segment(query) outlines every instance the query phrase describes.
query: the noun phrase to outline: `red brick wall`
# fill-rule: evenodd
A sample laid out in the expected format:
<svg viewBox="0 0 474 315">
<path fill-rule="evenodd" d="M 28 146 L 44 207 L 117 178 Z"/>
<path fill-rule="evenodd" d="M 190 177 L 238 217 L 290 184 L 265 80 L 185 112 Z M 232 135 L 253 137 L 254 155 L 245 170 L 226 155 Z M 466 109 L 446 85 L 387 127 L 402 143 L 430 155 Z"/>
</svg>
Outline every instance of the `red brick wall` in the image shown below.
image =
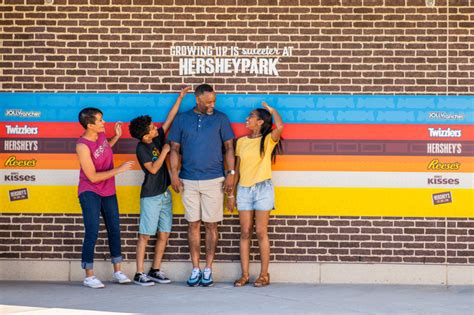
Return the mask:
<svg viewBox="0 0 474 315">
<path fill-rule="evenodd" d="M 308 93 L 472 94 L 474 90 L 474 0 L 436 0 L 436 7 L 427 7 L 424 0 L 153 0 L 54 0 L 54 5 L 44 5 L 44 0 L 4 0 L 0 9 L 1 45 L 0 76 L 1 91 L 45 91 L 164 92 L 177 91 L 182 85 L 203 82 L 203 77 L 177 77 L 178 57 L 170 57 L 169 48 L 172 44 L 236 45 L 240 47 L 295 46 L 293 57 L 282 57 L 279 65 L 280 77 L 231 76 L 216 76 L 205 79 L 221 92 Z"/>
<path fill-rule="evenodd" d="M 372 217 L 271 217 L 269 231 L 271 246 L 271 260 L 279 262 L 360 262 L 383 263 L 431 263 L 474 264 L 474 219 L 414 218 Z M 21 259 L 80 259 L 83 230 L 81 215 L 33 214 L 10 215 L 4 214 L 0 216 L 0 258 Z M 220 261 L 239 261 L 239 235 L 238 216 L 226 217 L 219 229 L 220 239 L 216 259 Z M 186 220 L 181 216 L 176 216 L 173 223 L 173 229 L 164 258 L 166 260 L 189 260 Z M 138 215 L 123 215 L 121 219 L 122 233 L 122 249 L 125 259 L 134 260 L 138 228 Z M 106 259 L 108 255 L 105 227 L 102 226 L 96 249 L 96 260 Z M 252 260 L 258 259 L 258 248 L 256 240 L 253 240 Z M 153 245 L 151 241 L 147 251 L 147 259 L 152 259 Z"/>
<path fill-rule="evenodd" d="M 205 77 L 178 77 L 178 59 L 170 56 L 169 46 L 197 44 L 230 46 L 236 45 L 242 48 L 295 46 L 294 56 L 281 58 L 278 77 L 218 75 L 205 78 L 222 93 L 427 94 L 474 94 L 474 0 L 436 0 L 436 7 L 426 7 L 425 0 L 136 0 L 54 0 L 54 5 L 44 5 L 44 0 L 3 0 L 0 9 L 0 90 L 20 92 L 176 92 L 184 85 L 204 82 Z M 439 263 L 474 263 L 474 219 L 349 217 L 273 217 L 271 223 L 272 261 Z M 41 259 L 79 259 L 83 232 L 81 215 L 67 215 L 1 214 L 0 219 L 0 258 Z M 220 229 L 221 239 L 217 260 L 238 260 L 238 221 L 236 217 L 226 219 Z M 188 260 L 185 221 L 178 215 L 165 259 Z M 138 216 L 122 216 L 123 250 L 127 259 L 133 259 L 137 235 Z M 97 260 L 107 256 L 105 236 L 102 232 L 97 248 Z M 253 259 L 258 256 L 254 245 Z"/>
</svg>

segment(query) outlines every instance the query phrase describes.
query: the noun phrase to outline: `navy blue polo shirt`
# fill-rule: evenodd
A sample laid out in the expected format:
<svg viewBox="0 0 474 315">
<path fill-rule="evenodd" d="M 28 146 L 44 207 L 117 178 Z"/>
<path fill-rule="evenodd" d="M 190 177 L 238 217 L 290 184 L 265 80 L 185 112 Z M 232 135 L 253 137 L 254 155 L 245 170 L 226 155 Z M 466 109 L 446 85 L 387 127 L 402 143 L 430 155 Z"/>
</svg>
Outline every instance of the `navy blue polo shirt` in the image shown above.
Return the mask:
<svg viewBox="0 0 474 315">
<path fill-rule="evenodd" d="M 214 110 L 213 115 L 199 114 L 192 109 L 191 110 L 178 114 L 174 121 L 168 136 L 168 140 L 174 142 L 179 143 L 181 148 L 182 162 L 179 178 L 190 180 L 204 180 L 213 179 L 224 176 L 224 147 L 223 143 L 234 138 L 229 119 L 224 113 Z"/>
</svg>

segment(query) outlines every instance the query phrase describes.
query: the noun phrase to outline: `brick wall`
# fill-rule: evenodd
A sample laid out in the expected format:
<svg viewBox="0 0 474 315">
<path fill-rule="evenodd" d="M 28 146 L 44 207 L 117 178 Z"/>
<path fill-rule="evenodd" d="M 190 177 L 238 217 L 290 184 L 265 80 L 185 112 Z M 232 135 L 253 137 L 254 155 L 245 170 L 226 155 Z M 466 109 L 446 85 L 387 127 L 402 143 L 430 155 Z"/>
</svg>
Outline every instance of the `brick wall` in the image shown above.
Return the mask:
<svg viewBox="0 0 474 315">
<path fill-rule="evenodd" d="M 271 245 L 271 260 L 279 262 L 359 262 L 382 263 L 431 263 L 474 264 L 474 219 L 367 217 L 272 217 L 270 221 L 269 234 Z M 33 214 L 8 215 L 4 214 L 0 216 L 0 258 L 21 259 L 68 259 L 80 260 L 83 231 L 82 219 L 81 215 Z M 226 217 L 219 229 L 220 239 L 216 257 L 216 261 L 239 261 L 239 228 L 237 216 Z M 173 229 L 164 258 L 166 260 L 190 260 L 187 245 L 187 227 L 185 219 L 181 216 L 176 216 L 173 223 Z M 122 249 L 125 259 L 134 261 L 138 229 L 138 215 L 123 215 L 121 219 L 122 229 Z M 108 255 L 105 227 L 102 226 L 96 249 L 96 260 L 106 259 Z M 253 240 L 251 260 L 259 259 L 257 242 Z M 147 259 L 152 259 L 153 245 L 151 241 L 147 251 Z"/>
<path fill-rule="evenodd" d="M 183 85 L 201 83 L 205 77 L 178 77 L 178 59 L 170 56 L 170 46 L 195 44 L 228 46 L 235 45 L 244 48 L 294 46 L 294 56 L 281 58 L 278 77 L 218 75 L 205 78 L 221 93 L 424 94 L 474 94 L 474 0 L 436 0 L 436 7 L 426 7 L 425 0 L 128 0 L 54 0 L 54 5 L 44 5 L 44 0 L 3 0 L 0 6 L 0 90 L 19 92 L 177 92 Z M 350 217 L 272 217 L 269 228 L 272 246 L 272 261 L 415 263 L 474 263 L 474 219 Z M 81 215 L 43 214 L 0 214 L 0 258 L 37 259 L 79 259 L 83 232 Z M 220 229 L 221 239 L 217 259 L 223 261 L 238 260 L 238 218 L 226 218 Z M 177 216 L 165 258 L 171 260 L 188 260 L 186 226 L 182 216 Z M 137 236 L 138 216 L 124 215 L 122 219 L 123 250 L 126 258 L 133 260 Z M 108 252 L 103 231 L 97 246 L 97 259 L 103 259 Z M 254 245 L 253 260 L 258 255 Z"/>
<path fill-rule="evenodd" d="M 436 0 L 436 7 L 427 7 L 424 0 L 77 0 L 54 0 L 54 5 L 44 5 L 44 0 L 4 0 L 0 8 L 1 71 L 0 75 L 1 91 L 42 91 L 165 92 L 176 91 L 185 84 L 201 83 L 202 77 L 177 77 L 178 57 L 170 57 L 170 46 L 183 44 L 234 45 L 244 48 L 295 46 L 293 57 L 281 57 L 278 78 L 235 75 L 209 77 L 206 81 L 215 85 L 219 92 L 267 93 L 307 93 L 472 94 L 474 90 L 474 0 Z"/>
</svg>

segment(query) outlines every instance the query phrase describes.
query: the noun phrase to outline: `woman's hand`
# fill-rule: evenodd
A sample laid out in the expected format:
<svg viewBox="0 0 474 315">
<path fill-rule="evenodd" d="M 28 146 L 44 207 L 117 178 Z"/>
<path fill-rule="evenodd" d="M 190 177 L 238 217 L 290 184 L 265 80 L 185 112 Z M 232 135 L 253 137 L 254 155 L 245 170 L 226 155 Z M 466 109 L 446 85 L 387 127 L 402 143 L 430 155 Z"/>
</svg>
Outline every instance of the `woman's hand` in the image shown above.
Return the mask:
<svg viewBox="0 0 474 315">
<path fill-rule="evenodd" d="M 122 135 L 122 124 L 124 124 L 120 121 L 119 121 L 117 122 L 116 123 L 114 128 L 115 132 L 115 136 L 118 138 L 120 138 Z"/>
</svg>

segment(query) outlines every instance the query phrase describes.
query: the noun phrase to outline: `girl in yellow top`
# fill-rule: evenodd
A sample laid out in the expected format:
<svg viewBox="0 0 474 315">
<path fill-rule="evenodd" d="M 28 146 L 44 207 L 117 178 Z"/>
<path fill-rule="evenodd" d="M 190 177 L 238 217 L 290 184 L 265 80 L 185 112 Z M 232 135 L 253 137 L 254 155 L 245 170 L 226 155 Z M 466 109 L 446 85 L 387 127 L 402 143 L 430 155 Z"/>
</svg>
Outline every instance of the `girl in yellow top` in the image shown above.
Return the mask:
<svg viewBox="0 0 474 315">
<path fill-rule="evenodd" d="M 237 196 L 229 195 L 227 201 L 228 210 L 234 210 L 236 200 L 239 213 L 241 231 L 240 242 L 240 253 L 242 273 L 241 278 L 235 281 L 234 285 L 239 287 L 249 283 L 249 261 L 250 243 L 254 220 L 260 250 L 261 262 L 261 274 L 253 284 L 258 287 L 270 285 L 270 276 L 268 272 L 270 253 L 270 246 L 267 232 L 270 212 L 274 207 L 274 190 L 272 182 L 271 163 L 275 161 L 276 152 L 282 146 L 279 142 L 283 127 L 283 122 L 277 111 L 264 102 L 261 103 L 265 109 L 254 109 L 246 119 L 246 127 L 250 130 L 250 135 L 237 139 L 235 166 L 235 181 Z M 272 115 L 275 121 L 275 129 L 271 129 L 273 125 Z"/>
</svg>

